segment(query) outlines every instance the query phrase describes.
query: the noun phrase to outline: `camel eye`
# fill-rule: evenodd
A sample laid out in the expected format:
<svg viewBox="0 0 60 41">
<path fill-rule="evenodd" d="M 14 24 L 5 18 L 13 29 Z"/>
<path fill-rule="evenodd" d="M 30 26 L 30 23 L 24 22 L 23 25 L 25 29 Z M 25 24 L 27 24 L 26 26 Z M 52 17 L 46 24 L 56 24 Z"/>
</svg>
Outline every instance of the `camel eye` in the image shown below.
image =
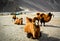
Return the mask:
<svg viewBox="0 0 60 41">
<path fill-rule="evenodd" d="M 35 25 L 39 25 L 39 23 L 37 19 L 35 22 Z"/>
</svg>

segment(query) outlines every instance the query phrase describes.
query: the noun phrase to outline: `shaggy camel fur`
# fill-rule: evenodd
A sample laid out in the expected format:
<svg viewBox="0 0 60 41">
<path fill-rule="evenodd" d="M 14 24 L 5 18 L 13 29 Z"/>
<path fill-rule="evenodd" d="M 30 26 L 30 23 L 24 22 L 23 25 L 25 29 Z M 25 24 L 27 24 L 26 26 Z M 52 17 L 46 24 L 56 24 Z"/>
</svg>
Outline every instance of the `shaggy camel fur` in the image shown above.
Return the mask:
<svg viewBox="0 0 60 41">
<path fill-rule="evenodd" d="M 31 36 L 32 38 L 39 38 L 40 35 L 40 27 L 38 21 L 35 20 L 33 21 L 33 19 L 26 17 L 26 24 L 24 28 L 24 31 L 27 33 L 28 36 L 29 36 L 29 39 Z M 36 21 L 36 22 L 35 21 Z M 37 23 L 37 24 L 36 24 Z M 30 36 L 29 35 L 30 35 Z"/>
<path fill-rule="evenodd" d="M 19 19 L 17 17 L 14 23 L 14 24 L 21 25 L 23 24 L 23 18 Z"/>
</svg>

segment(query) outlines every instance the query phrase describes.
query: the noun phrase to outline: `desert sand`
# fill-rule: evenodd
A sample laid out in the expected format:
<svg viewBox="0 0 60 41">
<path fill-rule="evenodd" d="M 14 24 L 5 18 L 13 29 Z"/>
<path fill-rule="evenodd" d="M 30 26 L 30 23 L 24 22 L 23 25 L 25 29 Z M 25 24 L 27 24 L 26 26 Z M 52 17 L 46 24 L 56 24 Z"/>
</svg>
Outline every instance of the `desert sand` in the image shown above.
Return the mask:
<svg viewBox="0 0 60 41">
<path fill-rule="evenodd" d="M 56 16 L 52 17 L 52 18 L 50 22 L 47 22 L 45 28 L 44 26 L 40 26 L 42 35 L 39 39 L 34 39 L 28 38 L 26 37 L 26 33 L 24 31 L 24 26 L 26 25 L 18 25 L 14 24 L 14 22 L 12 18 L 12 15 L 10 15 L 0 16 L 0 41 L 60 41 L 60 12 L 54 12 L 52 13 Z M 23 24 L 25 24 L 26 23 L 25 18 L 27 17 L 31 17 L 31 18 L 35 16 L 35 14 L 23 14 L 21 15 L 17 15 L 18 18 L 21 18 L 22 16 L 23 20 Z"/>
</svg>

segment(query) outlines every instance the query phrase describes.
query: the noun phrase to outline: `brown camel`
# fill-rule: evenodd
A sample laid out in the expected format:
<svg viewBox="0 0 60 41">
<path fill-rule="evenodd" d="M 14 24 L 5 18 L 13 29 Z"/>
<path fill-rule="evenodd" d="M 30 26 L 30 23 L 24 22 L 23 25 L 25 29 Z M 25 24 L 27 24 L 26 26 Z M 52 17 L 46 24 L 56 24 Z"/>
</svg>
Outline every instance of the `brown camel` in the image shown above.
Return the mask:
<svg viewBox="0 0 60 41">
<path fill-rule="evenodd" d="M 33 38 L 39 38 L 40 34 L 40 27 L 38 21 L 36 23 L 35 19 L 33 22 L 33 19 L 26 17 L 26 24 L 24 28 L 24 30 L 27 34 L 28 38 L 32 37 Z"/>
<path fill-rule="evenodd" d="M 16 18 L 15 22 L 14 23 L 14 24 L 21 25 L 23 24 L 23 18 L 18 19 L 20 18 Z"/>
<path fill-rule="evenodd" d="M 52 15 L 55 16 L 52 14 L 51 13 L 45 14 L 43 13 L 40 15 L 41 17 L 40 21 L 42 26 L 42 22 L 44 25 L 45 27 L 45 23 L 50 21 L 52 17 Z"/>
</svg>

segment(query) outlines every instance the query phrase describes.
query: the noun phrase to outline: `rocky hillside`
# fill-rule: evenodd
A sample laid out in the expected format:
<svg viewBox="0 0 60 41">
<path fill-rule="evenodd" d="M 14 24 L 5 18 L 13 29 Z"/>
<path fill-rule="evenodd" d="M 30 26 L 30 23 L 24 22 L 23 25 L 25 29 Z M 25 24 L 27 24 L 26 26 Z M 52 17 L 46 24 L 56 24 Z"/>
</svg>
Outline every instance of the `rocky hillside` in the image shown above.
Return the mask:
<svg viewBox="0 0 60 41">
<path fill-rule="evenodd" d="M 9 0 L 8 2 L 3 4 L 4 6 L 2 8 L 0 4 L 0 11 L 4 11 L 5 13 L 5 11 L 9 12 L 14 11 L 20 11 L 22 9 L 19 8 L 20 6 L 24 8 L 27 8 L 33 11 L 60 11 L 60 1 L 58 0 Z M 1 0 L 0 3 L 1 5 Z M 5 4 L 6 4 L 6 5 L 5 6 Z"/>
<path fill-rule="evenodd" d="M 4 1 L 0 1 L 0 12 L 10 12 L 19 11 L 23 9 L 20 9 L 18 5 L 14 0 L 12 1 L 6 0 L 8 1 L 4 0 L 6 1 L 2 0 Z"/>
</svg>

